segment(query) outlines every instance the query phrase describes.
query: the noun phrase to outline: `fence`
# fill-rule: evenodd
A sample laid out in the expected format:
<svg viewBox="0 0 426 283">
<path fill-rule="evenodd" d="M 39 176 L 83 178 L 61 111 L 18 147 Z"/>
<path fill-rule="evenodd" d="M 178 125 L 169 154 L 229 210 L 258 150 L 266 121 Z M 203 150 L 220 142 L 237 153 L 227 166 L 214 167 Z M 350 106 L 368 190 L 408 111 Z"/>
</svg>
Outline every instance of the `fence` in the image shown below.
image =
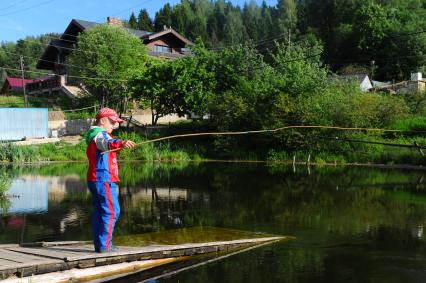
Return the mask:
<svg viewBox="0 0 426 283">
<path fill-rule="evenodd" d="M 21 140 L 27 137 L 32 138 L 48 138 L 48 108 L 0 108 L 0 140 Z"/>
</svg>

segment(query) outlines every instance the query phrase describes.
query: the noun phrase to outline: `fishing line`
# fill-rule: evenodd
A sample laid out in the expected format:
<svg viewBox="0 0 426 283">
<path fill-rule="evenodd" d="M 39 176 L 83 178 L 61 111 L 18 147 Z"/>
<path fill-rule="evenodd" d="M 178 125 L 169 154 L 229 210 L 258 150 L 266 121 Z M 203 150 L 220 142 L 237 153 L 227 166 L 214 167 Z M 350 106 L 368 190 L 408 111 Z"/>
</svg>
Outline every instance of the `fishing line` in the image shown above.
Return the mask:
<svg viewBox="0 0 426 283">
<path fill-rule="evenodd" d="M 223 132 L 208 132 L 200 133 L 184 134 L 168 136 L 160 138 L 145 141 L 134 144 L 136 145 L 140 145 L 152 143 L 165 140 L 169 140 L 178 138 L 200 136 L 217 136 L 240 135 L 252 134 L 267 133 L 272 133 L 284 130 L 293 129 L 329 129 L 338 130 L 345 131 L 343 130 L 352 131 L 365 131 L 388 132 L 403 132 L 422 133 L 426 133 L 426 131 L 400 130 L 387 129 L 371 128 L 347 127 L 327 126 L 316 125 L 307 126 L 299 125 L 297 126 L 287 126 L 274 129 L 259 130 L 247 131 Z M 102 154 L 118 151 L 123 148 L 119 148 L 102 152 Z"/>
</svg>

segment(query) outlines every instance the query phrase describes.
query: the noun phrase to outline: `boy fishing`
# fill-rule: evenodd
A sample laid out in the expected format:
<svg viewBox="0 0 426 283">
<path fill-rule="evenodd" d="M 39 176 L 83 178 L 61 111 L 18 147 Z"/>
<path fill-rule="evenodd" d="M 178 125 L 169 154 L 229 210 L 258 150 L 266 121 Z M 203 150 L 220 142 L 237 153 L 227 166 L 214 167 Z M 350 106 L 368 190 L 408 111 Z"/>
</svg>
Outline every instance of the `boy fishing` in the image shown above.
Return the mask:
<svg viewBox="0 0 426 283">
<path fill-rule="evenodd" d="M 86 136 L 87 149 L 86 153 L 89 161 L 89 166 L 87 174 L 87 180 L 89 189 L 92 195 L 92 204 L 94 210 L 92 220 L 92 228 L 95 251 L 101 253 L 118 251 L 112 244 L 113 233 L 115 225 L 120 213 L 117 190 L 117 182 L 119 182 L 118 167 L 116 152 L 110 152 L 103 154 L 103 152 L 115 149 L 132 148 L 136 145 L 133 141 L 116 139 L 111 136 L 112 131 L 118 127 L 119 123 L 124 122 L 119 117 L 115 111 L 109 108 L 103 108 L 96 114 L 96 125 L 91 127 Z"/>
</svg>

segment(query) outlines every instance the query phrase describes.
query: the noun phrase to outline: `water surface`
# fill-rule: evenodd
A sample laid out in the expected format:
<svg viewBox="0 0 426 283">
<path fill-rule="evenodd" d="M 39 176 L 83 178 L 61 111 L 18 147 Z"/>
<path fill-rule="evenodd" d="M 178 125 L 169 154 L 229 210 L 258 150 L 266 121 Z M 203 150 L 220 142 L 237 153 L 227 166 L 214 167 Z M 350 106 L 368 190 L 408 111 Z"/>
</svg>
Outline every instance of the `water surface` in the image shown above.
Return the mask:
<svg viewBox="0 0 426 283">
<path fill-rule="evenodd" d="M 297 239 L 260 248 L 159 280 L 163 282 L 394 282 L 426 282 L 426 263 L 424 227 L 426 219 L 426 191 L 424 171 L 334 167 L 315 168 L 297 167 L 271 166 L 264 164 L 233 164 L 215 163 L 162 165 L 158 164 L 128 163 L 121 167 L 120 203 L 122 211 L 115 233 L 116 244 L 141 245 L 152 243 L 169 244 L 187 242 L 223 240 L 268 234 L 293 236 Z M 0 203 L 0 243 L 72 240 L 90 240 L 91 199 L 85 185 L 85 164 L 62 164 L 38 167 L 7 167 L 1 168 L 10 176 L 9 203 Z"/>
</svg>

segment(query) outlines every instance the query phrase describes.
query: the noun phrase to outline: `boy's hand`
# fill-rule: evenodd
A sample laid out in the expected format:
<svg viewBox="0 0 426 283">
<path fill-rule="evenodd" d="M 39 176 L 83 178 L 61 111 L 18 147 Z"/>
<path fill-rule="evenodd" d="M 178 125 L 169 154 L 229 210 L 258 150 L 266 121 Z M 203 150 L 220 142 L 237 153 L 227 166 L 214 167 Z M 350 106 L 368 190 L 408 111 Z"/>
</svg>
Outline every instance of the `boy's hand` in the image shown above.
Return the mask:
<svg viewBox="0 0 426 283">
<path fill-rule="evenodd" d="M 133 148 L 137 145 L 132 141 L 130 140 L 126 140 L 126 142 L 125 140 L 122 147 L 125 148 Z"/>
</svg>

